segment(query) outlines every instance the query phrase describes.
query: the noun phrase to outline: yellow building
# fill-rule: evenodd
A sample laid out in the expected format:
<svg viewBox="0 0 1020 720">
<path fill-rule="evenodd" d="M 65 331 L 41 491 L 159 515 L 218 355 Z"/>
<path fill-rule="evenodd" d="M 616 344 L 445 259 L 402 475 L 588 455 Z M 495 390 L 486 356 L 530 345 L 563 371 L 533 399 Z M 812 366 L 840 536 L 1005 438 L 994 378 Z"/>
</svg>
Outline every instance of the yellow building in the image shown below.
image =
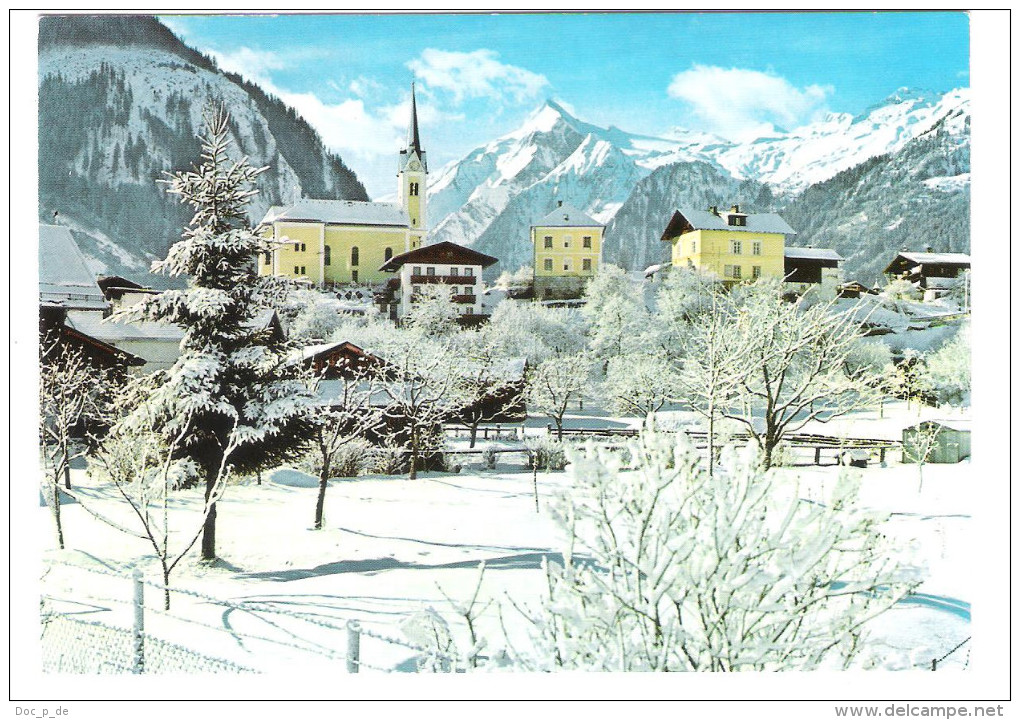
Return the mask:
<svg viewBox="0 0 1020 720">
<path fill-rule="evenodd" d="M 398 163 L 398 201 L 393 203 L 314 199 L 303 198 L 288 205 L 271 207 L 259 225 L 258 232 L 271 241 L 272 249 L 258 259 L 259 274 L 304 279 L 320 287 L 352 283 L 375 284 L 383 282 L 390 276 L 379 269 L 390 258 L 422 246 L 427 229 L 426 205 L 427 171 L 426 153 L 420 145 L 414 88 L 412 84 L 410 121 L 406 148 L 400 151 Z"/>
<path fill-rule="evenodd" d="M 603 234 L 605 226 L 568 204 L 559 201 L 556 209 L 531 227 L 531 241 L 533 245 L 535 298 L 566 298 L 579 297 L 587 281 L 594 276 L 601 264 Z"/>
<path fill-rule="evenodd" d="M 678 268 L 689 267 L 714 274 L 730 284 L 762 277 L 783 279 L 785 272 L 784 254 L 786 237 L 797 233 L 776 213 L 750 214 L 742 213 L 738 205 L 733 205 L 728 212 L 719 212 L 716 207 L 710 207 L 708 211 L 685 209 L 676 210 L 660 239 L 672 243 L 672 266 Z"/>
</svg>

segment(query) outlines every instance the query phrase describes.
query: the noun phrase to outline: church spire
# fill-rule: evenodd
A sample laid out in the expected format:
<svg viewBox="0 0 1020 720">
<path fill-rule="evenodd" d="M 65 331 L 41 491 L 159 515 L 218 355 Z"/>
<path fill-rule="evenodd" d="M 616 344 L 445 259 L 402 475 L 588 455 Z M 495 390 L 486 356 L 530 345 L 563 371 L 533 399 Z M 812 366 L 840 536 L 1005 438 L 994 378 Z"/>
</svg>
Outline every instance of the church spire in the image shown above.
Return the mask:
<svg viewBox="0 0 1020 720">
<path fill-rule="evenodd" d="M 422 154 L 420 143 L 416 108 L 415 89 L 414 82 L 412 82 L 411 93 L 411 104 L 410 121 L 408 130 L 407 145 L 408 152 L 414 152 L 421 156 Z"/>
</svg>

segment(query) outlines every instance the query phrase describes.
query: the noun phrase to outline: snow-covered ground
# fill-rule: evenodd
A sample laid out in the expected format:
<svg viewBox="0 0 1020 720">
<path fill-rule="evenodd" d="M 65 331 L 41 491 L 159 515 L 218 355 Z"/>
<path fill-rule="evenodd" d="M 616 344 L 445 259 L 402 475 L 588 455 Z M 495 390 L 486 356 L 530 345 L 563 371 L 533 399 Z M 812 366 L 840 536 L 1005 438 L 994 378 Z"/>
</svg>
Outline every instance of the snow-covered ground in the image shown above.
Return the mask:
<svg viewBox="0 0 1020 720">
<path fill-rule="evenodd" d="M 174 594 L 171 616 L 161 616 L 159 590 L 148 587 L 146 631 L 212 658 L 267 672 L 331 668 L 343 673 L 347 620 L 359 620 L 366 633 L 362 638 L 363 670 L 414 670 L 416 651 L 376 636 L 408 641 L 400 626 L 428 607 L 444 618 L 460 653 L 470 648 L 466 625 L 451 606 L 471 599 L 483 560 L 486 566 L 477 607 L 488 605 L 479 622 L 479 633 L 490 642 L 483 655 L 525 637 L 527 628 L 512 604 L 534 603 L 543 591 L 542 558 L 558 559 L 564 538 L 545 511 L 552 495 L 567 488 L 570 473 L 538 473 L 537 496 L 521 455 L 501 453 L 496 470 L 483 470 L 481 455 L 466 456 L 461 473 L 426 473 L 417 480 L 376 476 L 331 481 L 326 500 L 326 528 L 312 530 L 317 480 L 287 467 L 266 475 L 261 485 L 251 481 L 229 487 L 218 507 L 217 549 L 220 560 L 211 567 L 196 561 L 197 547 L 173 573 L 170 585 L 196 594 Z M 862 502 L 891 515 L 884 529 L 905 551 L 919 552 L 930 572 L 917 595 L 871 625 L 873 647 L 882 649 L 891 667 L 928 666 L 970 636 L 972 487 L 962 479 L 970 465 L 925 465 L 922 489 L 916 465 L 901 465 L 895 451 L 884 467 L 873 465 L 862 472 Z M 50 567 L 42 585 L 51 609 L 92 621 L 130 627 L 131 583 L 122 576 L 128 566 L 141 562 L 149 580 L 159 581 L 158 567 L 145 543 L 102 524 L 74 503 L 64 506 L 63 518 L 68 550 L 55 550 L 49 510 L 38 507 L 37 537 Z M 882 414 L 868 413 L 810 430 L 875 438 L 896 437 L 900 428 L 917 421 L 917 411 L 896 403 Z M 72 479 L 86 505 L 128 523 L 132 520 L 109 488 L 98 486 L 78 467 Z M 835 466 L 804 466 L 780 470 L 799 474 L 804 499 L 820 499 L 839 471 Z M 170 525 L 182 531 L 176 543 L 195 525 L 201 495 L 196 490 L 173 500 Z M 970 649 L 966 644 L 939 665 L 946 670 L 967 667 Z M 595 423 L 595 409 L 567 418 L 567 427 Z M 529 421 L 528 434 L 540 431 L 538 418 Z"/>
</svg>

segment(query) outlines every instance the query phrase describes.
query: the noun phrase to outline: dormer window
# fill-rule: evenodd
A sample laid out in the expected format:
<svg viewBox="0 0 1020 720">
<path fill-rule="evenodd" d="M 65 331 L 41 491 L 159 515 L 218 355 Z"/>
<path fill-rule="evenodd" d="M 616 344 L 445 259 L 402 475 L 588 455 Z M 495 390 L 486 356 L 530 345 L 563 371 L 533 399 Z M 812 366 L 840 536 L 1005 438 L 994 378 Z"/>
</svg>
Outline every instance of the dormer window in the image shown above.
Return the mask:
<svg viewBox="0 0 1020 720">
<path fill-rule="evenodd" d="M 746 215 L 729 214 L 728 219 L 728 224 L 731 226 L 735 226 L 742 227 L 746 226 Z"/>
</svg>

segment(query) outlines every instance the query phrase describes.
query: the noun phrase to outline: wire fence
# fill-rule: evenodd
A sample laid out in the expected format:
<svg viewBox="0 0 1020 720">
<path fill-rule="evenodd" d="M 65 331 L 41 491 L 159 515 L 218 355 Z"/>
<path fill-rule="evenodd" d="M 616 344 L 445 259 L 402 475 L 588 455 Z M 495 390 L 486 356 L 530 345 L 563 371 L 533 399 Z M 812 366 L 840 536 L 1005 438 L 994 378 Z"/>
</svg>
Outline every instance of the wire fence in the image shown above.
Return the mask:
<svg viewBox="0 0 1020 720">
<path fill-rule="evenodd" d="M 367 627 L 355 618 L 329 614 L 324 605 L 311 603 L 303 610 L 292 610 L 290 598 L 278 600 L 252 599 L 234 601 L 146 579 L 137 567 L 112 565 L 88 566 L 61 561 L 48 563 L 42 598 L 41 654 L 43 672 L 80 674 L 217 673 L 241 674 L 291 670 L 298 666 L 330 667 L 339 672 L 462 672 L 482 658 L 461 657 L 450 651 L 452 644 L 443 641 L 444 628 L 426 625 L 431 620 L 425 612 L 425 636 L 433 641 L 427 645 L 396 636 L 392 626 Z M 931 671 L 969 666 L 969 636 L 943 655 L 913 665 Z M 424 633 L 406 633 L 410 637 L 422 637 Z M 164 609 L 169 594 L 171 610 Z"/>
<path fill-rule="evenodd" d="M 226 600 L 188 589 L 146 579 L 137 568 L 110 566 L 88 566 L 52 561 L 43 582 L 41 643 L 43 672 L 93 674 L 154 673 L 250 673 L 294 668 L 297 664 L 333 667 L 353 674 L 365 670 L 385 672 L 436 669 L 453 671 L 465 665 L 460 658 L 408 641 L 381 630 L 364 627 L 358 620 L 342 617 L 323 617 L 320 609 L 296 611 L 271 600 Z M 83 583 L 82 572 L 92 576 Z M 168 595 L 171 609 L 164 608 Z"/>
</svg>

